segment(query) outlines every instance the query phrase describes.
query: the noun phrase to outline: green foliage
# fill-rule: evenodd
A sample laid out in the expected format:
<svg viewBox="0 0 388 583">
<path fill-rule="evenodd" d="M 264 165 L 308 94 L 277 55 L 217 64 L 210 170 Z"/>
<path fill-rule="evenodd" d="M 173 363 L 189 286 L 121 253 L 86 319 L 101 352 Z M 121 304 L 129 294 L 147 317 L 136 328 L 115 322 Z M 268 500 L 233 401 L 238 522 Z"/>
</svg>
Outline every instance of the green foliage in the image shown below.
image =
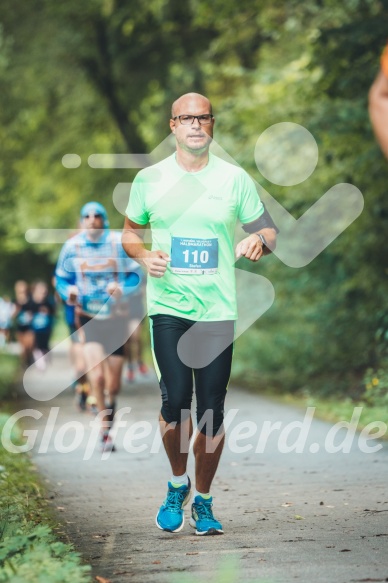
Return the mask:
<svg viewBox="0 0 388 583">
<path fill-rule="evenodd" d="M 80 556 L 72 550 L 69 545 L 56 541 L 50 529 L 46 526 L 37 526 L 28 534 L 20 534 L 6 538 L 0 544 L 0 565 L 2 569 L 0 576 L 0 583 L 34 583 L 38 581 L 54 583 L 85 583 L 90 580 L 89 573 L 90 567 L 80 565 Z"/>
<path fill-rule="evenodd" d="M 308 266 L 300 270 L 289 269 L 272 258 L 261 261 L 260 272 L 272 281 L 277 296 L 272 308 L 237 344 L 235 370 L 235 378 L 258 388 L 270 386 L 280 390 L 296 390 L 305 387 L 322 395 L 346 394 L 356 399 L 362 395 L 364 371 L 381 360 L 382 348 L 378 333 L 387 317 L 386 306 L 387 288 L 385 250 L 387 245 L 388 215 L 386 188 L 388 166 L 376 144 L 370 128 L 367 109 L 367 93 L 378 66 L 379 54 L 383 45 L 382 37 L 368 41 L 374 32 L 373 23 L 386 14 L 387 3 L 357 2 L 349 1 L 340 5 L 329 2 L 323 7 L 313 2 L 293 4 L 292 15 L 283 14 L 277 41 L 262 48 L 260 65 L 250 78 L 250 91 L 242 90 L 221 118 L 221 143 L 231 135 L 227 148 L 255 177 L 259 182 L 298 219 L 333 184 L 344 182 L 354 183 L 364 193 L 365 205 L 362 215 Z M 319 161 L 316 170 L 305 182 L 293 187 L 279 187 L 264 180 L 255 169 L 252 155 L 257 137 L 270 125 L 280 121 L 292 121 L 301 124 L 311 131 L 319 145 Z M 325 42 L 329 35 L 333 42 Z"/>
<path fill-rule="evenodd" d="M 365 370 L 382 368 L 384 348 L 380 331 L 386 329 L 388 202 L 386 192 L 388 165 L 375 142 L 368 119 L 367 100 L 369 87 L 378 69 L 379 56 L 386 37 L 388 0 L 347 0 L 268 2 L 244 0 L 238 4 L 217 0 L 192 0 L 186 4 L 175 0 L 151 0 L 134 8 L 129 0 L 95 0 L 81 5 L 74 0 L 66 2 L 5 0 L 0 21 L 0 80 L 4 89 L 0 94 L 0 234 L 0 251 L 5 258 L 0 270 L 5 287 L 17 277 L 37 271 L 51 273 L 60 245 L 29 245 L 23 235 L 28 228 L 74 228 L 81 204 L 93 198 L 106 204 L 113 228 L 121 227 L 123 219 L 112 204 L 112 193 L 118 182 L 131 182 L 134 170 L 98 170 L 88 167 L 87 160 L 91 153 L 153 150 L 168 133 L 169 106 L 178 95 L 190 90 L 204 92 L 211 98 L 216 115 L 216 141 L 298 219 L 333 184 L 350 181 L 364 194 L 365 206 L 363 214 L 312 263 L 299 271 L 285 266 L 273 257 L 260 261 L 260 272 L 274 284 L 277 299 L 269 312 L 239 340 L 236 352 L 235 377 L 256 387 L 271 386 L 284 391 L 306 387 L 322 395 L 345 394 L 357 399 L 362 396 Z M 282 187 L 269 183 L 257 171 L 253 153 L 258 135 L 272 124 L 284 121 L 299 123 L 312 132 L 319 146 L 319 164 L 309 179 L 296 186 Z M 80 167 L 69 171 L 60 164 L 63 154 L 75 152 L 83 159 Z"/>
<path fill-rule="evenodd" d="M 72 546 L 58 541 L 51 528 L 54 524 L 46 505 L 43 487 L 27 455 L 10 453 L 0 445 L 0 583 L 34 583 L 38 581 L 44 583 L 86 583 L 91 580 L 88 575 L 90 567 L 81 564 L 80 556 L 74 551 Z M 20 430 L 15 426 L 11 438 L 13 443 L 20 444 L 22 440 Z M 0 434 L 9 416 L 2 414 L 0 418 Z"/>
<path fill-rule="evenodd" d="M 302 391 L 291 394 L 276 395 L 275 400 L 305 409 L 307 407 L 315 407 L 315 417 L 334 423 L 342 421 L 350 422 L 356 406 L 362 409 L 357 429 L 360 431 L 368 425 L 375 422 L 384 423 L 388 428 L 388 410 L 386 406 L 375 406 L 362 399 L 355 401 L 346 397 L 340 400 L 334 397 L 330 398 L 322 398 L 313 392 L 309 392 L 307 387 Z M 387 431 L 380 438 L 388 440 L 388 432 Z"/>
<path fill-rule="evenodd" d="M 376 370 L 370 369 L 367 370 L 364 378 L 365 390 L 363 395 L 363 399 L 368 405 L 378 407 L 384 408 L 386 409 L 388 405 L 388 366 L 384 369 L 380 369 Z"/>
<path fill-rule="evenodd" d="M 0 402 L 9 396 L 15 381 L 17 371 L 19 367 L 19 359 L 15 356 L 0 352 L 0 368 L 1 372 L 0 379 Z"/>
</svg>

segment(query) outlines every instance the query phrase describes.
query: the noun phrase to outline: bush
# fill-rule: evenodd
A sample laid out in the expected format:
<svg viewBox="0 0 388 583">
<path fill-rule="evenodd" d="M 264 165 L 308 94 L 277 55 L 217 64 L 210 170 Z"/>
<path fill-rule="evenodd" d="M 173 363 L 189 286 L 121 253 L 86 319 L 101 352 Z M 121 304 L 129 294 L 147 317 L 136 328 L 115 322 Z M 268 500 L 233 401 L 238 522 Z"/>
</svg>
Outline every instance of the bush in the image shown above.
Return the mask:
<svg viewBox="0 0 388 583">
<path fill-rule="evenodd" d="M 379 369 L 376 371 L 372 369 L 368 369 L 364 377 L 365 391 L 363 395 L 363 399 L 368 405 L 376 407 L 387 408 L 388 404 L 388 371 L 385 369 Z"/>
<path fill-rule="evenodd" d="M 80 556 L 68 545 L 57 541 L 48 526 L 36 526 L 27 534 L 24 529 L 19 529 L 15 535 L 5 538 L 0 544 L 0 565 L 3 569 L 0 573 L 0 582 L 9 583 L 84 583 L 90 580 L 88 574 L 90 566 L 80 566 Z"/>
<path fill-rule="evenodd" d="M 19 360 L 17 356 L 3 353 L 0 353 L 0 367 L 1 371 L 0 380 L 0 400 L 7 398 L 9 396 L 14 384 L 16 378 L 16 374 L 19 367 Z"/>
<path fill-rule="evenodd" d="M 85 583 L 89 581 L 90 566 L 81 565 L 81 559 L 72 546 L 58 541 L 51 529 L 52 520 L 45 501 L 43 488 L 30 460 L 26 455 L 9 452 L 0 446 L 0 583 Z M 22 443 L 20 431 L 15 428 L 11 437 L 14 443 Z M 3 413 L 0 417 L 0 434 L 8 417 Z"/>
</svg>

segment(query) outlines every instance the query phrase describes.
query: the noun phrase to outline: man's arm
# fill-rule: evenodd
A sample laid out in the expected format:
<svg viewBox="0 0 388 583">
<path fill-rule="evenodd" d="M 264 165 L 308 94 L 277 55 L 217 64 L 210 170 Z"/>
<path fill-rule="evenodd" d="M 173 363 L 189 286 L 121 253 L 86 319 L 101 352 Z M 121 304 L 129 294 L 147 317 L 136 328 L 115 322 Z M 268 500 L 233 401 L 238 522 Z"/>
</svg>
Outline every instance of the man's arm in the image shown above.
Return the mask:
<svg viewBox="0 0 388 583">
<path fill-rule="evenodd" d="M 388 79 L 381 69 L 369 92 L 369 111 L 372 124 L 376 137 L 383 151 L 384 155 L 388 158 Z"/>
<path fill-rule="evenodd" d="M 75 271 L 70 272 L 67 267 L 69 263 L 73 261 L 73 253 L 68 243 L 65 243 L 60 253 L 56 267 L 55 276 L 55 288 L 63 300 L 70 305 L 74 305 L 77 303 L 78 295 L 78 289 L 75 284 L 76 280 Z"/>
<path fill-rule="evenodd" d="M 253 261 L 257 261 L 264 255 L 270 254 L 276 248 L 276 236 L 279 231 L 272 218 L 264 206 L 264 211 L 259 218 L 249 223 L 243 224 L 242 229 L 250 235 L 242 240 L 236 247 L 235 253 L 237 259 L 243 256 Z"/>
<path fill-rule="evenodd" d="M 236 246 L 235 255 L 237 259 L 243 256 L 253 261 L 257 261 L 264 255 L 269 255 L 276 246 L 276 232 L 275 228 L 269 227 L 265 227 L 251 234 L 245 238 Z"/>
<path fill-rule="evenodd" d="M 145 268 L 148 274 L 153 277 L 162 277 L 165 273 L 167 268 L 167 264 L 170 260 L 169 255 L 161 250 L 150 251 L 146 249 L 142 238 L 140 234 L 141 230 L 144 229 L 144 225 L 140 225 L 132 221 L 126 217 L 122 237 L 122 242 L 123 248 L 127 255 L 132 258 Z"/>
</svg>

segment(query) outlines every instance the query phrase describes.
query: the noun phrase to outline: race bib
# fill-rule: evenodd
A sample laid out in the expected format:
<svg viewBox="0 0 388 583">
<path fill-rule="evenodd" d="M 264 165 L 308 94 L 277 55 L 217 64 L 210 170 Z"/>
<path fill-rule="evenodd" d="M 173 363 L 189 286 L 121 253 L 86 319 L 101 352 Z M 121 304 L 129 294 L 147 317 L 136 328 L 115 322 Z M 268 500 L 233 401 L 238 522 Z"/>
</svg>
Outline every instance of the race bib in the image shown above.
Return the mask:
<svg viewBox="0 0 388 583">
<path fill-rule="evenodd" d="M 17 317 L 18 324 L 24 326 L 29 325 L 32 321 L 32 314 L 29 312 L 21 311 Z"/>
<path fill-rule="evenodd" d="M 215 274 L 218 270 L 218 238 L 204 239 L 177 237 L 172 237 L 171 256 L 171 262 L 170 267 L 172 273 L 181 274 Z"/>
<path fill-rule="evenodd" d="M 98 315 L 98 317 L 108 317 L 111 312 L 111 305 L 109 301 L 103 300 L 101 299 L 84 297 L 82 303 L 82 308 L 85 313 L 92 315 Z"/>
<path fill-rule="evenodd" d="M 37 330 L 45 329 L 45 328 L 49 327 L 50 323 L 50 318 L 49 314 L 45 313 L 38 313 L 34 315 L 32 323 L 34 329 Z"/>
</svg>

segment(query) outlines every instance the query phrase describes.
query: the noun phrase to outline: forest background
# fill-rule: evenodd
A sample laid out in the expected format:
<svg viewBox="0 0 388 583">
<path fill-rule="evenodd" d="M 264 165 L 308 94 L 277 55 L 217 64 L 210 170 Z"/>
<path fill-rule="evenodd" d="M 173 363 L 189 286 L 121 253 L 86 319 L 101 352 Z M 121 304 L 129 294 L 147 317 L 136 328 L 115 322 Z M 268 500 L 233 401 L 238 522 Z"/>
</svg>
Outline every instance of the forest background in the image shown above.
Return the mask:
<svg viewBox="0 0 388 583">
<path fill-rule="evenodd" d="M 152 151 L 169 134 L 170 103 L 180 94 L 194 90 L 210 97 L 216 114 L 216 141 L 297 219 L 334 184 L 348 181 L 362 191 L 366 205 L 360 217 L 310 264 L 300 269 L 289 268 L 272 255 L 260 263 L 260 273 L 271 281 L 277 294 L 272 308 L 238 339 L 234 374 L 251 386 L 286 391 L 304 391 L 314 395 L 358 398 L 373 389 L 375 404 L 387 404 L 388 377 L 387 354 L 388 331 L 387 284 L 388 165 L 375 141 L 369 121 L 367 105 L 369 88 L 378 70 L 380 53 L 387 39 L 388 0 L 316 0 L 277 2 L 266 0 L 193 0 L 186 2 L 175 0 L 100 0 L 56 2 L 52 0 L 2 0 L 0 11 L 0 293 L 11 293 L 15 279 L 51 279 L 60 245 L 30 245 L 25 238 L 26 229 L 75 228 L 81 204 L 96 199 L 107 207 L 113 228 L 122 228 L 123 218 L 113 205 L 112 194 L 118 183 L 131 182 L 137 169 L 92 169 L 86 162 L 91 153 L 143 153 Z M 253 154 L 258 136 L 270 126 L 283 121 L 299 123 L 311 132 L 319 146 L 319 162 L 314 173 L 298 186 L 282 187 L 270 183 L 258 172 Z M 61 164 L 63 155 L 76 152 L 83 162 L 78 168 L 68 169 Z"/>
</svg>

